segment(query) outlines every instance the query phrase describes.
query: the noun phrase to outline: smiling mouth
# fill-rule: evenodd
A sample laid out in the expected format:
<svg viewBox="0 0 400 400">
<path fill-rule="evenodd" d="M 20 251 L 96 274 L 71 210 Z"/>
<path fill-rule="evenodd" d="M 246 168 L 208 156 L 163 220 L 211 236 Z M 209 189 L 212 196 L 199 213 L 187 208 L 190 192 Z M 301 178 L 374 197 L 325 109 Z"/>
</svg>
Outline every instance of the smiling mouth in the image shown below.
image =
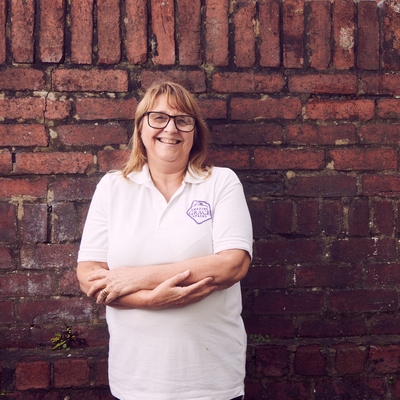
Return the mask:
<svg viewBox="0 0 400 400">
<path fill-rule="evenodd" d="M 177 144 L 181 142 L 182 141 L 169 139 L 163 138 L 158 138 L 156 139 L 162 143 L 169 144 Z"/>
</svg>

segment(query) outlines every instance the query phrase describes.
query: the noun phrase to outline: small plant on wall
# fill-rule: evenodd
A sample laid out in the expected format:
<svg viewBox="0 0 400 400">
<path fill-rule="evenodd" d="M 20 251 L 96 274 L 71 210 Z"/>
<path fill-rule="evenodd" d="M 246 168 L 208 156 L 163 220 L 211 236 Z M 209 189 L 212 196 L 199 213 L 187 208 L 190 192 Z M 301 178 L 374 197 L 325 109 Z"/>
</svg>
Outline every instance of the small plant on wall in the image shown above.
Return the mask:
<svg viewBox="0 0 400 400">
<path fill-rule="evenodd" d="M 63 350 L 69 351 L 71 347 L 81 347 L 87 345 L 86 340 L 78 337 L 79 333 L 72 333 L 72 327 L 66 326 L 65 332 L 57 333 L 54 337 L 49 340 L 54 343 L 53 350 Z"/>
</svg>

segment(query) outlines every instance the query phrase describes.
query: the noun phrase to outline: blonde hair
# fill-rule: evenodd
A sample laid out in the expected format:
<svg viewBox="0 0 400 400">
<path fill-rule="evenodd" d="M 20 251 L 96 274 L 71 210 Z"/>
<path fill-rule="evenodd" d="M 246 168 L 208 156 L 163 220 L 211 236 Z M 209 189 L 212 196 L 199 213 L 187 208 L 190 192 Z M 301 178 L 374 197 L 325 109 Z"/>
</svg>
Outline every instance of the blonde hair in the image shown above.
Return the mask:
<svg viewBox="0 0 400 400">
<path fill-rule="evenodd" d="M 168 81 L 163 81 L 151 85 L 138 105 L 135 114 L 135 123 L 133 135 L 130 144 L 132 150 L 125 166 L 121 171 L 124 177 L 135 171 L 140 171 L 147 162 L 147 157 L 146 150 L 141 138 L 141 130 L 145 113 L 152 110 L 157 98 L 161 95 L 165 95 L 169 106 L 176 109 L 185 114 L 195 117 L 196 121 L 194 133 L 193 145 L 189 155 L 189 162 L 190 166 L 196 173 L 208 175 L 210 169 L 205 163 L 207 148 L 210 137 L 210 132 L 200 114 L 199 108 L 192 94 L 179 84 Z"/>
</svg>

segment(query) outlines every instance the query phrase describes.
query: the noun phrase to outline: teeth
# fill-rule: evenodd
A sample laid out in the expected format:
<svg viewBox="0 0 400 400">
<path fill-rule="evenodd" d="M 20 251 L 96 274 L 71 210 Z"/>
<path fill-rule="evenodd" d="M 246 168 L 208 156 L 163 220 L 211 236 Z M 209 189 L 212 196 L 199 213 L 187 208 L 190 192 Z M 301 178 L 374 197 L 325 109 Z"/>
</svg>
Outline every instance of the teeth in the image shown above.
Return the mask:
<svg viewBox="0 0 400 400">
<path fill-rule="evenodd" d="M 176 140 L 167 139 L 163 138 L 160 138 L 159 141 L 163 142 L 161 143 L 172 144 L 176 144 L 179 142 Z"/>
</svg>

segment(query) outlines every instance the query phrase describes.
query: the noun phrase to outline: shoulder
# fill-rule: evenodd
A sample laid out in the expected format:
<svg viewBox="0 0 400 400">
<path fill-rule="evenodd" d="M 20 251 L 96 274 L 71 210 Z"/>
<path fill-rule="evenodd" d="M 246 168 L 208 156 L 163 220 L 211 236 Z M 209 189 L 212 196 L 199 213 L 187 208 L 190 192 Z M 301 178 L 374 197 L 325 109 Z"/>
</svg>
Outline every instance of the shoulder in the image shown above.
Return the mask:
<svg viewBox="0 0 400 400">
<path fill-rule="evenodd" d="M 100 190 L 114 190 L 120 188 L 127 187 L 125 186 L 129 185 L 129 180 L 123 177 L 122 173 L 118 171 L 114 171 L 116 172 L 110 172 L 104 175 L 100 180 L 97 185 L 97 189 Z"/>
<path fill-rule="evenodd" d="M 213 167 L 210 175 L 210 179 L 212 179 L 215 181 L 222 181 L 236 183 L 240 183 L 239 179 L 235 172 L 232 170 L 228 168 L 222 167 Z"/>
</svg>

